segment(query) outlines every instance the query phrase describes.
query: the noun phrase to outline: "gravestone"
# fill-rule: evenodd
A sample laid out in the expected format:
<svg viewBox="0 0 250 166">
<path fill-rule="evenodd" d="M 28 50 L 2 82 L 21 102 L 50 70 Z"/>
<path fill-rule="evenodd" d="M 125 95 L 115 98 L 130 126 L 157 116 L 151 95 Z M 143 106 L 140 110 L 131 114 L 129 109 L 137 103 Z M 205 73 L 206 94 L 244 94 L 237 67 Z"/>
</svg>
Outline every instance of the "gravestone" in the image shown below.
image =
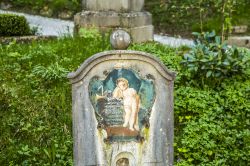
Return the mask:
<svg viewBox="0 0 250 166">
<path fill-rule="evenodd" d="M 75 26 L 75 31 L 79 31 L 80 28 L 96 28 L 101 30 L 105 32 L 109 31 L 113 29 L 121 28 L 125 30 L 130 33 L 134 42 L 142 42 L 149 41 L 153 40 L 153 35 L 152 16 L 150 13 L 142 10 L 144 5 L 144 0 L 82 0 L 83 7 L 83 11 L 76 14 L 74 18 Z"/>
<path fill-rule="evenodd" d="M 108 51 L 96 54 L 85 61 L 76 72 L 70 73 L 68 76 L 72 85 L 73 132 L 74 144 L 74 165 L 79 166 L 91 166 L 95 165 L 112 166 L 173 166 L 173 92 L 175 73 L 169 70 L 156 58 L 148 53 L 128 50 L 118 50 L 127 46 L 129 42 L 128 34 L 120 30 L 115 32 L 111 36 L 111 43 L 117 50 Z M 119 39 L 120 44 L 117 43 Z"/>
</svg>

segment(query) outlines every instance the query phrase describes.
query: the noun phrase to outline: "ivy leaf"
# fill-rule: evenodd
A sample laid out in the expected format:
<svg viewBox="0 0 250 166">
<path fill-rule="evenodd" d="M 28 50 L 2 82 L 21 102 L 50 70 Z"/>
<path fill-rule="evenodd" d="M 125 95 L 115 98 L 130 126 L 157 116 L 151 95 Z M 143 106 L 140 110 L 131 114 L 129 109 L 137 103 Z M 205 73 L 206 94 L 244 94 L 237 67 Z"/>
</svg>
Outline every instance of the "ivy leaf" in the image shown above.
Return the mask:
<svg viewBox="0 0 250 166">
<path fill-rule="evenodd" d="M 213 153 L 211 150 L 207 152 L 207 153 L 210 157 Z"/>
<path fill-rule="evenodd" d="M 212 71 L 210 69 L 206 74 L 207 79 L 208 78 L 212 75 Z"/>
</svg>

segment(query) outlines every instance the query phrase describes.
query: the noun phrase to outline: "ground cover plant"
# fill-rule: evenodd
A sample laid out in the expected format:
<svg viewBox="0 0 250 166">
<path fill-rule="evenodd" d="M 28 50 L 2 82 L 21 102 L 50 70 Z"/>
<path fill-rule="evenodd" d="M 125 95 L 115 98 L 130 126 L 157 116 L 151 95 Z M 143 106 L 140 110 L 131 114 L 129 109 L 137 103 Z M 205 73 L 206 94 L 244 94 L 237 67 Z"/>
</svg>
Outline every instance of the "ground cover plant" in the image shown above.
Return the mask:
<svg viewBox="0 0 250 166">
<path fill-rule="evenodd" d="M 41 42 L 34 42 L 30 44 L 18 44 L 14 42 L 8 45 L 0 45 L 0 120 L 0 165 L 72 165 L 72 160 L 71 99 L 71 88 L 65 75 L 70 71 L 75 71 L 85 59 L 98 52 L 111 49 L 107 38 L 94 32 L 82 30 L 81 33 L 86 37 L 66 37 L 61 39 Z M 200 165 L 235 165 L 246 166 L 250 161 L 250 132 L 249 128 L 250 124 L 250 72 L 248 68 L 244 72 L 231 75 L 222 81 L 216 87 L 212 86 L 207 82 L 203 87 L 198 83 L 199 79 L 195 82 L 196 78 L 190 78 L 191 73 L 182 66 L 181 61 L 185 60 L 182 56 L 190 50 L 186 48 L 172 48 L 155 43 L 133 44 L 129 49 L 144 51 L 154 54 L 161 59 L 164 64 L 170 69 L 177 71 L 178 75 L 175 82 L 175 141 L 174 145 L 175 151 L 175 165 L 181 166 Z M 249 51 L 245 52 L 244 57 L 250 57 Z"/>
<path fill-rule="evenodd" d="M 37 1 L 31 0 L 15 0 L 11 1 L 7 0 L 3 0 L 3 2 L 8 3 L 9 3 L 12 5 L 11 9 L 25 11 L 29 13 L 41 14 L 47 16 L 51 17 L 52 16 L 57 17 L 60 13 L 61 12 L 66 12 L 70 11 L 70 15 L 71 19 L 73 17 L 72 13 L 76 13 L 77 11 L 81 11 L 81 1 L 79 0 L 35 0 Z"/>
<path fill-rule="evenodd" d="M 208 81 L 211 86 L 211 84 L 215 86 L 220 84 L 223 79 L 229 78 L 235 75 L 242 75 L 250 67 L 249 64 L 250 58 L 244 55 L 247 54 L 246 50 L 237 48 L 238 47 L 228 45 L 226 42 L 222 42 L 221 37 L 216 35 L 215 31 L 211 32 L 201 33 L 193 33 L 196 37 L 195 44 L 189 52 L 184 55 L 184 59 L 181 63 L 185 66 L 186 69 L 190 71 L 190 77 L 196 80 L 197 83 L 198 79 L 201 87 Z"/>
<path fill-rule="evenodd" d="M 26 19 L 24 16 L 20 16 L 12 14 L 0 14 L 0 37 L 3 36 L 18 36 L 31 35 L 32 33 L 32 32 Z"/>
</svg>

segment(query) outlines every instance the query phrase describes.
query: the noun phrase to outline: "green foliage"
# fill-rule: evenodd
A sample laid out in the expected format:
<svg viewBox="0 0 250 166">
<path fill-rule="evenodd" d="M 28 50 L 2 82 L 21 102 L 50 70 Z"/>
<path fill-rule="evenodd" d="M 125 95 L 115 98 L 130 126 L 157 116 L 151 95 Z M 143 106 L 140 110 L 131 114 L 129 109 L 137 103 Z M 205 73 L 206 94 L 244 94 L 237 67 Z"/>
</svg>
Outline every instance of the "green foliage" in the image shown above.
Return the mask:
<svg viewBox="0 0 250 166">
<path fill-rule="evenodd" d="M 202 34 L 194 33 L 197 37 L 195 44 L 192 48 L 188 53 L 184 55 L 184 60 L 181 62 L 187 70 L 190 70 L 191 78 L 201 82 L 203 84 L 210 84 L 215 85 L 223 79 L 228 77 L 232 77 L 234 75 L 242 75 L 250 65 L 249 66 L 250 57 L 245 55 L 250 53 L 245 50 L 230 46 L 225 43 L 222 43 L 220 37 L 215 35 L 215 32 L 207 33 Z"/>
<path fill-rule="evenodd" d="M 27 21 L 25 17 L 24 16 L 20 16 L 12 14 L 0 14 L 0 36 L 20 36 L 29 35 L 31 34 L 31 30 L 30 29 Z"/>
<path fill-rule="evenodd" d="M 187 0 L 183 1 L 179 0 L 153 0 L 145 0 L 145 8 L 152 13 L 153 17 L 153 21 L 157 31 L 160 31 L 173 34 L 182 34 L 187 35 L 191 32 L 195 31 L 202 32 L 216 30 L 216 32 L 226 36 L 229 34 L 233 25 L 249 25 L 250 10 L 248 10 L 250 4 L 250 0 Z"/>
<path fill-rule="evenodd" d="M 249 95 L 250 80 L 239 80 L 232 78 L 223 83 L 223 88 L 218 91 L 209 89 L 205 90 L 184 86 L 179 87 L 176 91 L 175 98 L 175 136 L 176 134 L 175 143 L 175 154 L 177 162 L 176 165 L 183 165 L 187 166 L 194 165 L 234 165 L 245 166 L 249 163 L 250 131 L 248 126 L 250 125 L 250 100 Z"/>
<path fill-rule="evenodd" d="M 155 28 L 158 31 L 174 34 L 181 35 L 179 34 L 189 35 L 193 31 L 197 31 L 202 32 L 214 30 L 218 33 L 223 31 L 223 35 L 230 33 L 233 25 L 250 25 L 249 16 L 250 18 L 250 10 L 248 10 L 250 4 L 250 0 L 187 0 L 183 1 L 179 0 L 145 0 L 145 9 L 151 12 L 153 16 L 153 20 Z M 66 12 L 70 11 L 70 13 L 74 14 L 81 11 L 84 7 L 81 0 L 12 0 L 13 1 L 6 0 L 2 0 L 12 4 L 14 9 L 27 11 L 33 13 L 47 13 L 44 15 L 57 17 L 60 12 Z"/>
<path fill-rule="evenodd" d="M 48 4 L 52 9 L 54 13 L 54 14 L 58 14 L 60 11 L 69 10 L 74 12 L 74 13 L 78 11 L 80 11 L 81 7 L 81 1 L 79 0 L 56 0 L 52 1 Z M 43 5 L 45 5 L 44 3 Z"/>
<path fill-rule="evenodd" d="M 96 38 L 97 34 L 92 34 L 92 36 L 90 31 L 88 38 L 77 37 L 73 38 L 69 37 L 56 40 L 40 42 L 35 42 L 28 44 L 18 44 L 14 42 L 8 45 L 0 45 L 0 68 L 1 72 L 0 81 L 0 137 L 0 165 L 72 165 L 72 151 L 71 110 L 71 88 L 66 77 L 67 73 L 76 69 L 85 59 L 94 54 L 110 48 L 108 39 L 103 39 L 97 42 Z"/>
<path fill-rule="evenodd" d="M 58 16 L 58 15 L 60 12 L 71 11 L 74 13 L 75 13 L 81 10 L 81 0 L 35 0 L 37 1 L 31 0 L 15 0 L 7 3 L 13 3 L 11 4 L 15 6 L 13 7 L 19 9 L 23 10 L 27 10 L 29 12 L 38 13 L 42 11 L 49 12 L 47 11 L 52 10 L 52 13 L 50 13 L 54 16 Z"/>
<path fill-rule="evenodd" d="M 18 44 L 14 42 L 8 45 L 0 46 L 0 68 L 1 72 L 0 83 L 0 165 L 72 165 L 72 148 L 71 89 L 70 85 L 65 77 L 66 72 L 76 70 L 85 59 L 98 52 L 110 49 L 108 39 L 104 36 L 83 29 L 82 32 L 83 37 L 77 37 L 73 38 L 69 37 L 52 41 L 34 42 L 30 44 Z M 249 128 L 250 122 L 250 71 L 246 72 L 244 78 L 240 75 L 231 77 L 224 80 L 219 88 L 213 89 L 206 87 L 198 87 L 187 83 L 186 77 L 189 72 L 183 70 L 180 64 L 182 60 L 182 56 L 187 50 L 183 48 L 170 48 L 157 43 L 150 42 L 150 43 L 132 45 L 129 49 L 144 51 L 154 54 L 169 68 L 178 72 L 177 80 L 175 82 L 175 165 L 179 166 L 202 165 L 212 166 L 217 165 L 235 165 L 244 166 L 250 163 L 249 149 L 250 145 L 250 132 Z"/>
<path fill-rule="evenodd" d="M 248 25 L 249 28 L 250 24 L 249 18 L 250 14 L 249 10 L 248 10 L 250 5 L 250 1 L 246 0 L 242 1 L 241 2 L 236 8 L 234 12 L 233 19 L 232 21 L 234 25 Z"/>
<path fill-rule="evenodd" d="M 33 74 L 40 77 L 46 81 L 50 81 L 54 80 L 57 81 L 61 80 L 66 77 L 66 76 L 69 72 L 68 70 L 62 67 L 56 62 L 56 63 L 51 65 L 47 67 L 39 65 L 35 66 L 32 72 L 32 74 Z"/>
</svg>

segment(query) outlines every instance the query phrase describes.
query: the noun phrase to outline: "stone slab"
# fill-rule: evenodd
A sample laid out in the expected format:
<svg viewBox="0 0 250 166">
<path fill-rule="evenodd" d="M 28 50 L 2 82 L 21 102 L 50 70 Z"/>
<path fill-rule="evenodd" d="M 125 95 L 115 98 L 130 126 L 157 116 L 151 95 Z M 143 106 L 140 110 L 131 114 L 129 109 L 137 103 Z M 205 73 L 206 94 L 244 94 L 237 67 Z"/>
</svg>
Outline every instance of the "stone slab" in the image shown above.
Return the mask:
<svg viewBox="0 0 250 166">
<path fill-rule="evenodd" d="M 233 37 L 229 37 L 228 42 L 228 44 L 233 45 L 237 45 L 235 46 L 250 48 L 250 36 L 235 36 Z"/>
<path fill-rule="evenodd" d="M 241 26 L 233 26 L 232 29 L 232 33 L 237 34 L 242 34 L 247 32 L 248 26 L 247 25 L 243 25 Z"/>
<path fill-rule="evenodd" d="M 152 15 L 148 12 L 139 12 L 123 13 L 119 13 L 110 11 L 106 12 L 86 11 L 82 11 L 84 12 L 78 13 L 75 15 L 74 20 L 76 26 L 87 27 L 108 27 L 115 28 L 120 27 L 127 28 L 144 26 L 153 24 L 152 23 Z"/>
<path fill-rule="evenodd" d="M 124 12 L 137 11 L 141 11 L 144 5 L 144 0 L 83 0 L 82 2 L 84 10 L 97 11 L 109 11 Z"/>
<path fill-rule="evenodd" d="M 154 37 L 154 27 L 151 25 L 147 25 L 149 26 L 144 26 L 132 28 L 128 29 L 128 31 L 130 34 L 132 38 L 132 41 L 136 43 L 139 43 L 147 41 L 153 41 Z"/>
<path fill-rule="evenodd" d="M 76 14 L 74 18 L 75 25 L 75 29 L 76 33 L 80 28 L 95 28 L 99 29 L 103 32 L 107 32 L 112 31 L 112 30 L 121 28 L 125 30 L 131 35 L 132 39 L 132 41 L 138 43 L 148 41 L 153 41 L 154 28 L 152 25 L 152 15 L 148 12 L 139 12 L 123 13 L 111 12 L 113 11 L 105 12 L 83 11 L 83 12 Z"/>
<path fill-rule="evenodd" d="M 153 41 L 154 39 L 154 26 L 150 25 L 146 26 L 145 26 L 130 28 L 122 28 L 124 30 L 130 34 L 131 38 L 133 43 L 140 43 L 149 41 Z M 108 33 L 112 31 L 113 30 L 118 29 L 122 29 L 120 28 L 116 28 L 102 27 L 96 27 L 103 33 Z M 94 28 L 92 27 L 86 27 L 82 26 L 82 28 Z M 81 27 L 77 27 L 79 28 L 74 31 L 78 31 Z"/>
</svg>

